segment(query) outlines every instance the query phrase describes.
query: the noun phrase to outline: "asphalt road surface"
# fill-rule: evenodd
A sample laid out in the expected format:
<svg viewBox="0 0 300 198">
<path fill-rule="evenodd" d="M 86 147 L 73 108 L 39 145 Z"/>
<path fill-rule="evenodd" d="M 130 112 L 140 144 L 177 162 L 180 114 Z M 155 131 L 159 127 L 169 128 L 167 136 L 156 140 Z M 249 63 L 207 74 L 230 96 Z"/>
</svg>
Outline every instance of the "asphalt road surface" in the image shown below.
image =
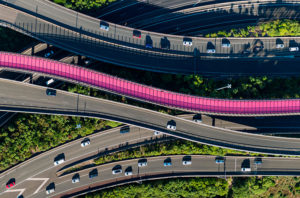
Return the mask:
<svg viewBox="0 0 300 198">
<path fill-rule="evenodd" d="M 130 133 L 122 134 L 120 136 L 120 127 L 100 132 L 89 136 L 91 144 L 83 148 L 80 145 L 84 138 L 81 138 L 41 154 L 34 158 L 28 160 L 7 171 L 0 174 L 0 197 L 10 197 L 13 195 L 18 195 L 21 191 L 6 191 L 5 186 L 8 181 L 12 178 L 14 178 L 17 185 L 12 190 L 27 188 L 23 194 L 26 198 L 29 194 L 34 194 L 39 187 L 40 187 L 44 193 L 44 181 L 49 182 L 56 178 L 56 172 L 64 166 L 53 166 L 54 158 L 58 155 L 62 153 L 65 155 L 65 164 L 78 163 L 82 161 L 88 161 L 95 158 L 103 153 L 111 151 L 113 149 L 127 149 L 126 145 L 129 147 L 145 141 L 154 141 L 158 136 L 154 135 L 153 131 L 142 129 L 142 130 L 132 126 Z M 35 179 L 39 177 L 39 180 Z"/>
<path fill-rule="evenodd" d="M 57 90 L 57 96 L 46 96 L 46 88 L 33 85 L 24 84 L 2 79 L 0 90 L 0 108 L 5 111 L 28 112 L 34 113 L 57 114 L 97 117 L 116 121 L 126 123 L 153 130 L 157 130 L 169 134 L 173 136 L 207 144 L 223 147 L 254 152 L 291 155 L 300 155 L 300 140 L 295 138 L 283 138 L 250 134 L 234 131 L 218 128 L 196 123 L 192 121 L 133 106 L 106 100 L 75 94 Z M 172 120 L 175 122 L 177 127 L 175 131 L 167 130 L 166 125 Z"/>
<path fill-rule="evenodd" d="M 193 42 L 193 47 L 185 47 L 182 45 L 183 37 L 145 31 L 141 31 L 142 35 L 142 39 L 136 39 L 132 38 L 133 29 L 115 24 L 109 24 L 111 28 L 108 32 L 99 30 L 99 20 L 67 9 L 63 7 L 53 4 L 47 1 L 30 1 L 26 0 L 8 1 L 8 5 L 14 6 L 31 14 L 29 15 L 13 9 L 9 9 L 1 6 L 0 19 L 21 27 L 21 31 L 26 33 L 43 41 L 48 42 L 62 48 L 100 60 L 124 66 L 154 71 L 176 73 L 186 73 L 220 74 L 224 75 L 233 74 L 245 74 L 249 73 L 256 74 L 294 74 L 300 71 L 291 65 L 295 61 L 299 61 L 297 57 L 299 53 L 289 53 L 288 46 L 299 45 L 299 38 L 282 38 L 281 40 L 285 45 L 285 49 L 276 49 L 276 38 L 258 38 L 264 43 L 264 47 L 262 51 L 255 53 L 252 50 L 256 44 L 257 39 L 246 39 L 230 38 L 231 48 L 221 48 L 222 39 L 196 38 L 192 38 Z M 216 48 L 216 54 L 207 54 L 208 48 Z M 168 43 L 169 49 L 161 49 L 161 43 Z M 145 48 L 145 43 L 152 43 L 153 49 Z M 240 5 L 234 5 L 232 9 L 238 9 Z M 245 55 L 245 51 L 250 50 L 250 53 Z M 282 68 L 282 64 L 289 66 Z M 242 60 L 243 64 L 235 65 L 241 62 Z M 37 13 L 39 18 L 36 17 Z"/>
</svg>

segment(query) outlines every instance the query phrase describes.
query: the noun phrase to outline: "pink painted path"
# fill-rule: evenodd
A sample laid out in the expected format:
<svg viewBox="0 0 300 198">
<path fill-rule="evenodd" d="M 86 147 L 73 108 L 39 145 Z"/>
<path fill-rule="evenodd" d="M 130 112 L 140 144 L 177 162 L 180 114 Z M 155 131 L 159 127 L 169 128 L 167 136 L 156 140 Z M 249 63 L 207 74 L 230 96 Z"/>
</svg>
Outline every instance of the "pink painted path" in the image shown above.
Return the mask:
<svg viewBox="0 0 300 198">
<path fill-rule="evenodd" d="M 10 53 L 0 52 L 0 67 L 41 73 L 47 75 L 47 74 L 97 87 L 101 89 L 131 97 L 141 100 L 169 107 L 196 112 L 201 112 L 209 114 L 228 114 L 251 115 L 271 114 L 275 115 L 284 114 L 300 114 L 300 99 L 267 100 L 241 100 L 219 99 L 208 98 L 200 97 L 177 93 L 151 87 L 136 83 L 84 68 L 47 59 Z"/>
</svg>

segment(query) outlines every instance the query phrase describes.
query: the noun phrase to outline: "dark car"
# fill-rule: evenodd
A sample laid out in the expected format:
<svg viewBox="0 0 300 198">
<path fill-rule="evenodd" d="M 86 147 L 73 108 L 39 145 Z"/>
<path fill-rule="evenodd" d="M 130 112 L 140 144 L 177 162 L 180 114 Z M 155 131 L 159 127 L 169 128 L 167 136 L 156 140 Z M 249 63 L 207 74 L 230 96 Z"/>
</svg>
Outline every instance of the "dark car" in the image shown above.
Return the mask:
<svg viewBox="0 0 300 198">
<path fill-rule="evenodd" d="M 257 53 L 263 50 L 264 46 L 262 41 L 260 40 L 256 40 L 254 44 L 253 51 L 255 53 Z"/>
<path fill-rule="evenodd" d="M 97 169 L 93 169 L 93 170 L 89 172 L 89 178 L 91 179 L 98 176 L 98 170 Z"/>
<path fill-rule="evenodd" d="M 51 89 L 47 89 L 46 91 L 46 95 L 51 96 L 56 96 L 56 90 Z"/>
<path fill-rule="evenodd" d="M 133 30 L 133 37 L 136 38 L 141 38 L 141 32 L 137 30 Z"/>
</svg>

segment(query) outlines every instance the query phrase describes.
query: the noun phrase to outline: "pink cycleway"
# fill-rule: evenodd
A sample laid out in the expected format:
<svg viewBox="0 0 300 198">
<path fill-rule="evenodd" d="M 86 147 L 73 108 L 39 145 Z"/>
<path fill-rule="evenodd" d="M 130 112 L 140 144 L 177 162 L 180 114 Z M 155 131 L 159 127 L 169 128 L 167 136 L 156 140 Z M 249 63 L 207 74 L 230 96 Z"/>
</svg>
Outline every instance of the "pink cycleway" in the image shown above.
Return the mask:
<svg viewBox="0 0 300 198">
<path fill-rule="evenodd" d="M 97 87 L 100 89 L 120 94 L 129 97 L 169 107 L 195 112 L 200 112 L 209 114 L 246 115 L 275 115 L 300 114 L 300 99 L 259 100 L 243 100 L 221 99 L 208 98 L 177 93 L 147 86 L 119 78 L 91 70 L 73 65 L 42 58 L 11 53 L 0 52 L 0 67 L 17 70 L 23 70 L 31 72 L 35 72 L 47 75 L 55 76 L 80 83 Z"/>
</svg>

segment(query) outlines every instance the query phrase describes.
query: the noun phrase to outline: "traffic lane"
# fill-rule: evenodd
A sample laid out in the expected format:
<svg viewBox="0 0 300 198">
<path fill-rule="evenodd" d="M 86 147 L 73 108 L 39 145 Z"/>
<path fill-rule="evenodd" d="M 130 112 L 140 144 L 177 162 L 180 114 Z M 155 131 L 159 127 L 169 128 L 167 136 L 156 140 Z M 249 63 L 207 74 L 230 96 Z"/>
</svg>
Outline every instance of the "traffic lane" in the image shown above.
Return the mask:
<svg viewBox="0 0 300 198">
<path fill-rule="evenodd" d="M 99 20 L 80 14 L 79 13 L 78 18 L 76 12 L 71 11 L 67 12 L 66 13 L 66 8 L 62 7 L 63 6 L 54 5 L 48 2 L 38 1 L 43 4 L 42 8 L 47 12 L 49 12 L 50 13 L 44 13 L 43 10 L 40 10 L 41 13 L 43 13 L 51 18 L 55 18 L 58 15 L 62 15 L 67 13 L 71 17 L 64 17 L 63 20 L 64 23 L 69 25 L 72 27 L 83 27 L 84 29 L 88 29 L 93 31 L 94 32 L 102 32 L 100 31 L 99 30 Z M 157 46 L 159 46 L 160 40 L 163 36 L 168 36 L 170 41 L 173 45 L 171 45 L 171 49 L 173 49 L 172 46 L 178 46 L 182 46 L 182 40 L 177 38 L 182 38 L 180 37 L 176 37 L 168 35 L 163 35 L 159 34 L 151 33 L 151 38 L 153 42 Z M 132 38 L 132 30 L 125 27 L 119 26 L 114 26 L 112 23 L 112 27 L 109 32 L 112 34 L 111 30 L 112 31 L 119 32 L 118 33 L 118 34 L 128 38 Z M 53 14 L 53 12 L 50 12 L 48 6 L 52 8 L 55 8 L 55 12 L 59 12 L 60 13 Z M 142 40 L 141 38 L 142 43 L 146 41 L 145 36 L 142 36 Z M 74 25 L 74 18 L 78 19 L 76 20 Z M 116 31 L 115 28 L 119 29 Z M 142 35 L 147 35 L 143 33 Z M 186 50 L 187 49 L 182 48 L 182 49 Z M 82 18 L 82 22 L 80 21 Z M 28 5 L 31 6 L 32 8 L 32 5 Z"/>
<path fill-rule="evenodd" d="M 163 132 L 167 131 L 166 128 L 168 121 L 173 120 L 176 122 L 177 128 L 175 132 L 169 131 L 170 135 L 179 135 L 179 133 L 186 134 L 205 139 L 214 142 L 218 142 L 219 146 L 225 146 L 227 147 L 235 145 L 242 148 L 246 146 L 248 147 L 257 148 L 276 151 L 276 149 L 289 150 L 296 151 L 300 151 L 300 140 L 289 138 L 289 139 L 258 135 L 250 134 L 211 127 L 182 119 L 176 118 L 176 117 L 132 106 L 128 106 L 123 104 L 113 104 L 108 101 L 101 101 L 104 103 L 100 104 L 97 99 L 91 98 L 88 103 L 86 100 L 86 107 L 85 112 L 92 112 L 96 113 L 99 108 L 101 109 L 101 113 L 99 112 L 97 113 L 101 114 L 103 113 L 107 115 L 119 115 L 119 118 L 131 118 L 131 120 L 144 124 L 149 127 L 155 123 L 155 126 Z"/>
<path fill-rule="evenodd" d="M 64 192 L 70 191 L 72 189 L 90 185 L 97 182 L 110 181 L 116 181 L 124 177 L 125 170 L 131 166 L 133 175 L 156 174 L 160 173 L 191 172 L 203 172 L 203 175 L 220 175 L 220 176 L 228 174 L 245 175 L 250 175 L 254 173 L 259 174 L 277 173 L 289 175 L 289 173 L 300 172 L 299 164 L 300 160 L 296 158 L 289 159 L 285 158 L 262 158 L 262 165 L 254 165 L 254 157 L 225 157 L 225 164 L 215 164 L 215 156 L 198 156 L 192 155 L 192 165 L 183 165 L 182 162 L 184 155 L 178 156 L 166 156 L 152 157 L 148 158 L 148 165 L 144 167 L 137 167 L 138 159 L 121 161 L 102 165 L 77 172 L 58 178 L 53 181 L 49 181 L 47 184 L 54 182 L 55 184 L 55 194 L 50 195 L 53 196 L 58 195 Z M 112 173 L 112 169 L 118 165 L 120 165 L 122 169 L 122 173 L 114 175 Z M 92 179 L 89 178 L 89 172 L 95 169 L 98 169 L 98 176 Z M 80 176 L 80 182 L 73 184 L 71 181 L 73 177 L 78 172 Z M 247 167 L 244 162 L 247 161 L 252 171 L 243 173 L 241 170 L 242 167 Z M 165 159 L 171 158 L 172 165 L 167 167 L 163 165 Z M 41 197 L 44 192 L 42 189 L 36 197 Z M 126 177 L 130 178 L 131 176 Z"/>
<path fill-rule="evenodd" d="M 172 157 L 172 166 L 168 167 L 164 167 L 163 163 L 166 157 L 156 157 L 148 159 L 148 165 L 145 167 L 140 167 L 139 169 L 137 165 L 138 161 L 137 159 L 133 160 L 126 161 L 122 161 L 111 164 L 102 165 L 98 167 L 98 177 L 91 179 L 89 177 L 89 172 L 95 168 L 92 168 L 88 170 L 80 171 L 80 182 L 74 184 L 71 182 L 72 178 L 75 174 L 75 173 L 64 177 L 58 178 L 54 181 L 48 181 L 45 186 L 49 185 L 51 182 L 55 182 L 55 193 L 50 195 L 52 196 L 50 197 L 61 194 L 63 192 L 68 191 L 73 188 L 77 188 L 81 186 L 91 185 L 91 184 L 112 179 L 112 180 L 117 179 L 124 177 L 124 173 L 127 167 L 132 167 L 132 171 L 134 175 L 148 173 L 158 173 L 178 171 L 180 172 L 183 171 L 210 171 L 218 173 L 219 171 L 218 165 L 215 164 L 213 157 L 204 159 L 198 158 L 193 159 L 192 165 L 188 166 L 182 166 L 182 156 L 178 157 Z M 122 165 L 122 174 L 112 175 L 112 168 L 116 165 Z M 45 192 L 45 187 L 37 194 L 32 197 L 42 197 Z M 207 159 L 213 164 L 207 165 Z M 199 164 L 204 165 L 199 168 Z M 130 178 L 130 176 L 127 177 Z"/>
<path fill-rule="evenodd" d="M 77 105 L 77 98 L 72 95 L 64 94 L 58 94 L 54 97 L 55 96 L 47 96 L 46 93 L 47 88 L 38 86 L 35 86 L 35 90 L 29 87 L 17 88 L 15 85 L 11 84 L 6 84 L 5 82 L 5 86 L 1 86 L 2 90 L 7 93 L 10 93 L 7 95 L 3 93 L 4 92 L 0 93 L 1 105 L 5 106 L 7 104 L 12 104 L 17 106 L 20 105 L 27 104 L 32 107 L 41 107 L 44 105 L 42 104 L 47 104 L 47 108 L 51 108 L 59 110 L 64 110 L 62 109 L 69 110 L 76 110 L 77 108 L 76 103 Z M 33 102 L 31 99 L 31 95 L 33 95 L 40 99 L 38 99 Z M 61 108 L 57 106 L 58 102 L 61 106 Z M 19 94 L 16 92 L 20 92 L 24 94 Z"/>
<path fill-rule="evenodd" d="M 90 137 L 91 145 L 81 148 L 80 144 L 82 140 L 86 138 L 86 137 L 80 139 L 52 151 L 51 150 L 45 153 L 46 155 L 42 154 L 42 156 L 31 161 L 27 163 L 26 161 L 19 167 L 11 171 L 5 172 L 5 175 L 1 175 L 1 180 L 0 184 L 1 188 L 0 193 L 4 191 L 6 183 L 9 179 L 14 178 L 17 180 L 16 185 L 29 178 L 34 177 L 50 177 L 50 174 L 55 176 L 56 171 L 62 168 L 67 164 L 81 160 L 96 155 L 100 152 L 104 152 L 106 149 L 111 148 L 117 147 L 120 145 L 132 144 L 138 142 L 142 142 L 147 139 L 151 138 L 155 138 L 153 131 L 141 130 L 135 127 L 131 127 L 130 133 L 120 135 L 120 128 L 110 130 L 99 133 Z M 66 160 L 63 164 L 56 166 L 53 165 L 55 157 L 62 153 L 65 155 L 65 160 Z"/>
<path fill-rule="evenodd" d="M 212 144 L 218 146 L 257 152 L 284 154 L 298 154 L 300 150 L 300 140 L 293 138 L 285 138 L 248 134 L 243 133 L 209 126 L 178 118 L 177 117 L 133 106 L 115 102 L 61 91 L 57 91 L 57 95 L 63 95 L 60 97 L 50 97 L 52 101 L 49 106 L 48 100 L 43 100 L 41 99 L 49 97 L 44 94 L 40 94 L 35 89 L 35 92 L 30 90 L 35 88 L 35 86 L 4 80 L 2 80 L 6 85 L 6 83 L 10 84 L 10 89 L 2 88 L 1 97 L 5 98 L 11 91 L 13 96 L 6 100 L 5 106 L 14 105 L 18 105 L 27 106 L 31 108 L 35 108 L 51 110 L 63 110 L 64 108 L 61 103 L 61 98 L 64 98 L 65 102 L 70 104 L 74 109 L 67 109 L 72 113 L 87 113 L 96 117 L 98 116 L 122 122 L 129 123 L 146 128 L 168 133 L 178 137 L 191 139 L 194 141 L 199 141 L 206 144 Z M 169 120 L 174 120 L 177 125 L 176 131 L 170 131 L 165 128 Z M 30 102 L 17 100 L 12 100 L 21 96 L 31 98 Z M 36 105 L 32 106 L 32 104 L 39 103 L 40 100 L 45 102 L 39 107 Z M 43 87 L 38 89 L 42 93 Z M 23 86 L 27 86 L 26 90 Z M 56 103 L 56 107 L 52 105 Z"/>
<path fill-rule="evenodd" d="M 150 57 L 146 54 L 143 59 L 138 57 L 134 59 L 135 63 L 138 60 L 143 60 L 148 59 L 147 64 L 150 64 L 152 61 L 151 68 L 143 68 L 146 69 L 151 70 L 155 70 L 159 67 L 160 69 L 162 64 L 166 64 L 166 65 L 171 63 L 169 58 L 165 61 L 166 56 L 160 56 L 160 61 L 154 61 L 153 63 L 152 57 Z M 141 64 L 142 65 L 145 64 L 145 61 L 141 61 L 141 63 L 136 66 L 136 67 L 132 65 L 132 53 L 128 54 L 123 54 L 125 53 L 123 50 L 122 56 L 119 56 L 119 60 L 124 59 L 119 63 L 124 64 L 124 62 L 127 62 L 130 67 L 139 68 Z M 194 64 L 192 63 L 193 61 L 189 64 L 186 63 L 186 60 L 183 60 L 176 58 L 176 60 L 178 64 L 176 65 L 180 65 L 178 61 L 181 61 L 183 65 L 189 65 L 186 67 L 177 67 L 182 71 L 179 71 L 185 73 L 190 72 L 196 70 Z M 171 45 L 171 49 L 172 49 L 180 50 L 192 53 L 194 48 L 184 47 L 182 45 L 181 41 L 177 44 L 173 44 Z M 206 53 L 206 46 L 208 42 L 215 43 L 217 39 L 210 39 L 211 41 L 207 39 L 201 39 L 201 42 L 204 42 L 204 46 L 200 46 L 199 44 L 199 48 L 200 52 Z M 152 38 L 157 37 L 157 39 L 153 39 L 153 46 L 159 49 L 161 36 L 159 34 L 158 36 L 154 34 L 155 35 L 151 34 Z M 101 58 L 106 58 L 111 56 L 116 53 L 115 52 L 115 47 L 113 47 L 113 52 L 109 52 L 109 50 L 105 50 L 100 54 L 104 57 Z M 20 17 L 18 17 L 19 22 L 25 22 L 29 20 L 36 20 L 33 18 L 30 19 L 30 16 L 24 17 L 24 15 L 20 15 Z M 70 48 L 71 49 L 78 45 L 78 42 L 71 38 L 72 42 L 70 44 L 68 41 L 68 48 Z M 85 43 L 90 50 L 91 48 L 90 52 L 94 53 L 95 51 L 99 52 L 99 49 L 92 50 L 90 44 L 91 43 Z M 236 49 L 239 51 L 245 45 L 241 44 L 237 47 L 232 49 Z M 59 38 L 55 37 L 54 37 L 50 40 L 59 40 Z M 170 66 L 170 71 L 166 71 L 168 72 L 172 71 L 174 65 L 173 63 L 171 68 Z M 176 38 L 173 42 L 170 40 L 171 43 L 176 42 L 178 42 L 178 38 L 176 41 Z M 143 43 L 142 39 L 140 43 L 142 47 Z M 227 50 L 223 50 L 223 52 L 228 53 Z M 84 41 L 84 39 L 80 39 L 80 42 Z M 99 56 L 98 52 L 95 56 Z M 143 55 L 139 52 L 139 56 Z M 218 51 L 217 51 L 217 53 L 223 53 Z M 143 34 L 142 38 L 146 36 L 144 35 Z M 62 41 L 57 42 L 62 43 Z M 149 52 L 154 52 L 150 50 Z M 65 38 L 64 40 L 63 42 L 65 42 Z M 75 47 L 75 51 L 76 51 L 76 47 Z M 86 48 L 82 48 L 80 49 L 84 49 Z M 146 40 L 146 38 L 143 39 Z M 241 38 L 240 41 L 242 41 Z M 83 45 L 82 42 L 81 45 Z M 31 23 L 34 24 L 36 23 Z M 76 33 L 75 36 L 76 38 Z"/>
</svg>

